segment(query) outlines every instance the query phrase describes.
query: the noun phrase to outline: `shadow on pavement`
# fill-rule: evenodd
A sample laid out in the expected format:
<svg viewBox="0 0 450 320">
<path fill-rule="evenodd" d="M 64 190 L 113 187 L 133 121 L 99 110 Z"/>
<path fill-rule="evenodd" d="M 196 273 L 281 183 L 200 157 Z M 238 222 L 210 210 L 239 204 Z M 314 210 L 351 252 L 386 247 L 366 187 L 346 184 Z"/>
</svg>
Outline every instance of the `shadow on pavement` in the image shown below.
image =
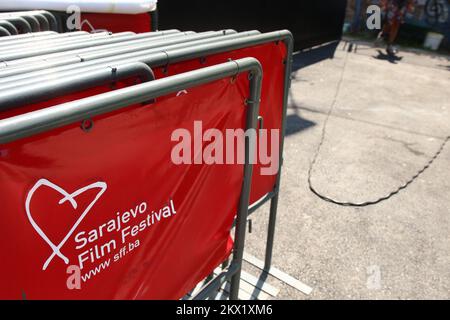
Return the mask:
<svg viewBox="0 0 450 320">
<path fill-rule="evenodd" d="M 339 44 L 339 41 L 334 41 L 321 46 L 306 50 L 298 52 L 294 54 L 294 59 L 292 71 L 294 72 L 298 70 L 312 65 L 327 59 L 332 59 Z"/>
<path fill-rule="evenodd" d="M 286 136 L 292 135 L 312 127 L 316 125 L 317 124 L 313 122 L 300 117 L 298 114 L 292 114 L 287 116 L 286 123 Z"/>
<path fill-rule="evenodd" d="M 378 54 L 377 56 L 374 56 L 375 59 L 387 61 L 393 64 L 396 64 L 404 58 L 399 56 L 394 55 L 390 55 L 382 52 L 381 50 L 377 50 Z"/>
</svg>

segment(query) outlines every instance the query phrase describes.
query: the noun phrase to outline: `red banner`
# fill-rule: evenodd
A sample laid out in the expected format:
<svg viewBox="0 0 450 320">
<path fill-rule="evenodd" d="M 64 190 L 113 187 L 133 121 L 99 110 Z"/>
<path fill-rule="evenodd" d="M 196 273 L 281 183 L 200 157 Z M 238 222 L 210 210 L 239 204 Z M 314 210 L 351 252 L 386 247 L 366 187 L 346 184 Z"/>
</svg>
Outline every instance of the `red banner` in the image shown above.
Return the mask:
<svg viewBox="0 0 450 320">
<path fill-rule="evenodd" d="M 245 127 L 246 111 L 243 103 L 249 93 L 247 75 L 241 75 L 236 82 L 226 79 L 163 98 L 144 106 L 133 106 L 93 119 L 94 127 L 88 132 L 81 130 L 79 123 L 0 146 L 0 202 L 2 206 L 2 222 L 0 226 L 0 249 L 3 254 L 0 270 L 3 277 L 0 287 L 0 299 L 180 299 L 231 253 L 230 230 L 236 213 L 242 185 L 243 165 L 176 165 L 170 160 L 173 143 L 170 136 L 175 129 L 184 128 L 193 133 L 193 121 L 202 120 L 204 130 L 212 127 L 221 131 Z"/>
<path fill-rule="evenodd" d="M 280 130 L 281 128 L 284 96 L 285 62 L 287 58 L 287 52 L 286 47 L 283 42 L 273 42 L 265 44 L 208 56 L 204 59 L 197 59 L 185 61 L 169 65 L 167 72 L 163 72 L 163 68 L 153 68 L 157 79 L 193 70 L 226 62 L 230 59 L 236 60 L 241 58 L 252 57 L 258 59 L 263 67 L 264 73 L 261 96 L 260 115 L 263 119 L 264 128 L 268 130 L 268 153 L 272 156 L 271 163 L 262 163 L 259 161 L 254 166 L 254 172 L 252 180 L 252 186 L 250 203 L 254 203 L 268 193 L 274 190 L 276 181 L 276 174 L 262 174 L 262 169 L 276 165 L 273 158 L 278 151 L 272 148 L 272 143 L 271 130 Z M 0 119 L 65 102 L 72 101 L 77 99 L 112 90 L 111 86 L 103 86 L 53 99 L 42 103 L 27 106 L 6 112 L 0 113 Z M 114 89 L 132 85 L 136 79 L 130 79 L 115 84 Z M 279 139 L 282 139 L 280 132 Z"/>
<path fill-rule="evenodd" d="M 95 30 L 106 30 L 114 33 L 132 31 L 132 32 L 141 33 L 153 31 L 155 30 L 151 30 L 151 17 L 150 13 L 132 14 L 118 14 L 96 13 L 82 13 L 81 16 L 82 30 L 84 31 L 93 32 L 92 28 Z"/>
<path fill-rule="evenodd" d="M 250 203 L 254 203 L 270 192 L 274 191 L 278 169 L 271 174 L 263 174 L 263 169 L 275 165 L 274 160 L 275 153 L 279 152 L 279 148 L 272 148 L 272 130 L 280 130 L 282 122 L 285 81 L 285 62 L 287 58 L 287 48 L 283 42 L 272 42 L 266 44 L 235 50 L 206 57 L 206 59 L 198 59 L 171 64 L 168 68 L 168 74 L 163 74 L 160 69 L 154 69 L 157 80 L 168 75 L 173 75 L 193 70 L 226 62 L 230 59 L 236 60 L 248 57 L 255 57 L 261 64 L 264 71 L 262 86 L 260 110 L 259 114 L 263 119 L 263 127 L 268 131 L 268 153 L 272 158 L 272 162 L 264 164 L 259 157 L 253 167 L 253 172 Z M 279 139 L 282 139 L 280 132 Z"/>
</svg>

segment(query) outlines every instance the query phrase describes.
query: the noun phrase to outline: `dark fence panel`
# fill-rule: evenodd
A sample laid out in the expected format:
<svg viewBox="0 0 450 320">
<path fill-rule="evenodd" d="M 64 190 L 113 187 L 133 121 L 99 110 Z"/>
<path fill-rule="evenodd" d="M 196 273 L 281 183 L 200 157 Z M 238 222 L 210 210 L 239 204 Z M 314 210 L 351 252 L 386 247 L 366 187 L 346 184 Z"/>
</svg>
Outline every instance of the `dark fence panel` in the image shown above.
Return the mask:
<svg viewBox="0 0 450 320">
<path fill-rule="evenodd" d="M 294 35 L 296 42 L 296 49 L 305 49 L 341 38 L 347 0 L 280 0 L 276 1 L 260 0 L 237 0 L 219 1 L 205 0 L 173 1 L 167 0 L 158 2 L 159 14 L 159 29 L 177 28 L 181 30 L 207 31 L 225 28 L 231 28 L 241 31 L 253 29 L 257 29 L 263 32 L 281 29 L 289 29 Z"/>
</svg>

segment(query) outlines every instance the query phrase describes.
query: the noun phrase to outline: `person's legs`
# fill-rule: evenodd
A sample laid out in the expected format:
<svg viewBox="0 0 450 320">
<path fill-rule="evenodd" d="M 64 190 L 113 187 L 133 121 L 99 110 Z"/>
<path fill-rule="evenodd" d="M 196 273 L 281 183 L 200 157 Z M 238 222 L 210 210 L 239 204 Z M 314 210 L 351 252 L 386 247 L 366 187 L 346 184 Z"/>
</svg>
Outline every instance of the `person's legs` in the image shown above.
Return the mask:
<svg viewBox="0 0 450 320">
<path fill-rule="evenodd" d="M 389 45 L 393 45 L 397 37 L 399 30 L 400 26 L 400 22 L 396 19 L 390 23 L 390 27 L 388 39 L 388 43 Z"/>
<path fill-rule="evenodd" d="M 391 19 L 389 19 L 389 33 L 387 39 L 387 43 L 388 45 L 386 50 L 388 54 L 393 55 L 395 55 L 397 50 L 395 49 L 393 45 L 397 38 L 402 21 L 403 17 L 403 7 L 395 6 L 393 12 Z"/>
</svg>

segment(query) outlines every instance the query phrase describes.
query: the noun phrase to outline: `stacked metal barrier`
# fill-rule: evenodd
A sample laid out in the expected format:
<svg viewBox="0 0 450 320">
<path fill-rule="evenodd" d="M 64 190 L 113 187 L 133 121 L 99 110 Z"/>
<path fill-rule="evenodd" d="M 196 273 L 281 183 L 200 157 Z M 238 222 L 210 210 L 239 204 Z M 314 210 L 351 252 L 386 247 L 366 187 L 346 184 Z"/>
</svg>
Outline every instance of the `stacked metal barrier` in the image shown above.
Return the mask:
<svg viewBox="0 0 450 320">
<path fill-rule="evenodd" d="M 13 15 L 15 19 L 38 22 L 40 32 L 0 37 L 0 201 L 3 205 L 0 229 L 0 249 L 9 256 L 0 268 L 9 277 L 0 289 L 0 298 L 62 299 L 181 299 L 206 277 L 209 281 L 193 297 L 203 299 L 231 279 L 230 298 L 237 299 L 248 215 L 267 202 L 271 203 L 265 267 L 270 268 L 279 192 L 280 176 L 293 45 L 291 33 L 285 30 L 266 33 L 255 31 L 237 32 L 233 30 L 202 32 L 171 30 L 136 34 L 131 32 L 90 34 L 86 32 L 56 33 L 42 30 L 53 25 L 42 11 Z M 251 161 L 254 145 L 244 136 L 245 163 L 231 165 L 196 163 L 179 165 L 171 162 L 176 129 L 184 129 L 196 136 L 195 122 L 202 121 L 206 129 L 258 129 L 279 130 L 279 163 L 276 172 L 263 174 L 267 163 Z M 210 277 L 215 269 L 229 259 L 233 257 L 219 276 Z M 235 225 L 234 236 L 229 235 Z"/>
<path fill-rule="evenodd" d="M 31 36 L 30 33 L 49 32 L 58 32 L 60 29 L 57 18 L 50 12 L 42 10 L 32 10 L 34 11 L 11 12 L 0 12 L 0 37 L 9 36 L 26 35 Z M 24 38 L 25 36 L 20 37 Z"/>
</svg>

